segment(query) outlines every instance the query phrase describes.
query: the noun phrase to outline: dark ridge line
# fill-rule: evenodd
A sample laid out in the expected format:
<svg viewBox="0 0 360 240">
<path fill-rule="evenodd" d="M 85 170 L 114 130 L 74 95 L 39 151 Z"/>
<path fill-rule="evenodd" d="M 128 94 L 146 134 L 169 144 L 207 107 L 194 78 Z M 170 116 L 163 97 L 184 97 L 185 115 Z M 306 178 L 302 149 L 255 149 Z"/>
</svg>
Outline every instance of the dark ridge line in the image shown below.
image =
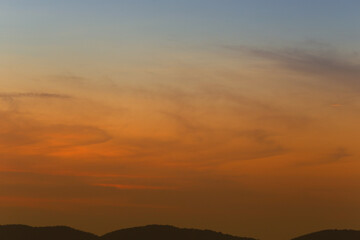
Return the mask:
<svg viewBox="0 0 360 240">
<path fill-rule="evenodd" d="M 209 238 L 209 234 L 211 239 L 219 238 L 225 240 L 257 240 L 254 238 L 233 236 L 233 235 L 223 233 L 205 229 L 181 228 L 169 225 L 165 225 L 153 224 L 149 225 L 126 228 L 121 229 L 112 231 L 107 233 L 103 235 L 98 235 L 91 233 L 79 230 L 71 227 L 65 226 L 32 226 L 20 224 L 10 224 L 6 225 L 0 225 L 0 240 L 1 238 L 2 231 L 5 227 L 8 231 L 9 229 L 14 231 L 17 227 L 19 232 L 22 231 L 43 230 L 47 231 L 56 230 L 62 230 L 67 231 L 65 233 L 73 232 L 74 233 L 92 236 L 95 239 L 125 239 L 127 238 L 115 236 L 114 235 L 133 233 L 132 234 L 138 235 L 144 234 L 144 230 L 148 236 L 152 234 L 169 235 L 179 234 L 189 236 L 191 237 L 197 235 L 207 235 L 207 238 L 200 236 L 200 237 L 205 239 Z M 161 239 L 160 237 L 157 239 Z"/>
</svg>

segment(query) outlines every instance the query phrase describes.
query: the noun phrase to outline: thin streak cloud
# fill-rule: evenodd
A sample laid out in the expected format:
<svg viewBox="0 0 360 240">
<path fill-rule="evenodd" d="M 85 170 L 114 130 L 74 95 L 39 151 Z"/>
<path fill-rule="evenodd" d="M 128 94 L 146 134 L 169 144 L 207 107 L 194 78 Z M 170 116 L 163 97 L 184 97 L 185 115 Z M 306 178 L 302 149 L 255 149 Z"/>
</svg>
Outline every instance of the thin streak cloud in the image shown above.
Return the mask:
<svg viewBox="0 0 360 240">
<path fill-rule="evenodd" d="M 349 54 L 337 50 L 337 49 L 329 47 L 325 49 L 297 48 L 268 49 L 244 46 L 225 46 L 225 49 L 229 50 L 234 54 L 238 54 L 268 60 L 279 65 L 284 69 L 290 70 L 302 74 L 310 74 L 322 78 L 326 78 L 327 81 L 334 81 L 338 83 L 345 84 L 353 86 L 360 87 L 358 79 L 360 76 L 360 62 L 356 54 Z"/>
<path fill-rule="evenodd" d="M 119 189 L 124 190 L 167 190 L 172 189 L 174 188 L 159 186 L 155 186 L 137 185 L 133 185 L 115 184 L 94 184 L 94 186 L 107 187 Z"/>
<path fill-rule="evenodd" d="M 40 93 L 32 92 L 28 92 L 26 93 L 0 93 L 0 98 L 21 98 L 25 97 L 34 98 L 53 98 L 64 99 L 68 99 L 72 98 L 71 96 L 63 94 L 47 93 Z"/>
</svg>

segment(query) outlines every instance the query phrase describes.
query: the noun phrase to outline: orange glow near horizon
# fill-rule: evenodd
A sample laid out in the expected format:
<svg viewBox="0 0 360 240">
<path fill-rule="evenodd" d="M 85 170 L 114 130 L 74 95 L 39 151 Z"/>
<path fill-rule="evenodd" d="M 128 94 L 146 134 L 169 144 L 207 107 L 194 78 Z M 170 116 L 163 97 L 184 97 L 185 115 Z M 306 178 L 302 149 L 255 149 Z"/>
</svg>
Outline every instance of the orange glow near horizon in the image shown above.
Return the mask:
<svg viewBox="0 0 360 240">
<path fill-rule="evenodd" d="M 287 226 L 300 224 L 299 230 L 312 229 L 315 221 L 321 222 L 319 228 L 339 227 L 339 218 L 345 225 L 358 220 L 360 193 L 356 190 L 359 182 L 359 142 L 355 137 L 360 135 L 358 95 L 350 90 L 353 78 L 360 76 L 357 72 L 344 78 L 326 73 L 319 74 L 303 62 L 263 53 L 251 51 L 239 54 L 238 59 L 229 58 L 225 49 L 225 54 L 205 53 L 201 61 L 190 54 L 187 64 L 156 61 L 154 67 L 138 65 L 130 67 L 124 72 L 113 70 L 114 74 L 110 79 L 93 76 L 92 69 L 88 69 L 89 73 L 79 76 L 56 75 L 56 72 L 44 76 L 35 69 L 22 78 L 9 72 L 1 74 L 10 81 L 0 92 L 0 210 L 4 212 L 0 220 L 34 224 L 66 224 L 96 232 L 105 232 L 112 228 L 155 223 L 215 229 L 241 235 L 253 236 L 257 228 L 266 229 L 270 221 Z M 97 218 L 107 218 L 102 224 Z M 39 216 L 32 222 L 32 216 Z M 229 219 L 224 224 L 221 219 Z"/>
</svg>

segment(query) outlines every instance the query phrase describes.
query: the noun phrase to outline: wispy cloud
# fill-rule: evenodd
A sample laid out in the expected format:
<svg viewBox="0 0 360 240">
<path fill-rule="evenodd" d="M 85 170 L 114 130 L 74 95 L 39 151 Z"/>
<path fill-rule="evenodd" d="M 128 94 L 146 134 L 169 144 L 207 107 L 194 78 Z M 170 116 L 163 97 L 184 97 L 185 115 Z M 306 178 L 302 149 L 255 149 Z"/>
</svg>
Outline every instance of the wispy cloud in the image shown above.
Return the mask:
<svg viewBox="0 0 360 240">
<path fill-rule="evenodd" d="M 119 189 L 126 190 L 166 190 L 175 189 L 171 187 L 157 186 L 139 185 L 134 185 L 118 184 L 94 184 L 94 186 L 107 187 Z"/>
<path fill-rule="evenodd" d="M 0 149 L 0 153 L 5 153 L 19 156 L 28 154 L 32 155 L 41 154 L 47 155 L 65 153 L 71 154 L 84 153 L 92 150 L 94 145 L 101 144 L 112 140 L 113 137 L 105 130 L 96 126 L 83 125 L 51 124 L 45 124 L 19 114 L 8 111 L 4 112 L 0 112 L 0 125 L 4 126 L 0 132 L 0 144 L 3 148 Z"/>
<path fill-rule="evenodd" d="M 324 154 L 323 156 L 316 159 L 311 159 L 311 161 L 302 162 L 297 164 L 297 165 L 302 166 L 313 166 L 330 164 L 337 163 L 346 160 L 345 158 L 350 157 L 352 156 L 346 148 L 342 147 L 337 147 L 339 148 L 334 149 L 327 154 Z"/>
<path fill-rule="evenodd" d="M 8 110 L 14 111 L 15 110 L 16 111 L 18 107 L 18 103 L 17 100 L 25 98 L 32 99 L 42 99 L 46 100 L 53 99 L 61 99 L 65 100 L 72 99 L 73 97 L 69 95 L 52 93 L 38 92 L 24 92 L 12 93 L 0 92 L 0 100 L 1 100 L 8 104 Z"/>
<path fill-rule="evenodd" d="M 72 98 L 71 96 L 63 94 L 48 93 L 34 92 L 26 92 L 24 93 L 0 93 L 0 98 L 7 98 L 5 99 L 14 98 L 22 98 L 26 97 L 33 98 L 55 98 L 64 99 L 68 99 Z"/>
<path fill-rule="evenodd" d="M 40 209 L 62 209 L 62 210 L 74 208 L 74 207 L 78 209 L 81 206 L 86 207 L 105 206 L 118 207 L 122 207 L 143 208 L 171 208 L 171 206 L 167 206 L 147 204 L 139 204 L 126 202 L 116 201 L 110 201 L 112 200 L 97 198 L 99 199 L 79 198 L 56 198 L 42 197 L 42 198 L 19 196 L 0 196 L 0 202 L 3 206 L 12 207 L 22 207 Z"/>
<path fill-rule="evenodd" d="M 286 69 L 303 74 L 308 74 L 315 75 L 318 77 L 323 77 L 328 80 L 337 80 L 339 83 L 355 85 L 360 88 L 360 85 L 358 79 L 360 76 L 360 63 L 356 55 L 348 54 L 341 52 L 336 49 L 331 47 L 314 49 L 312 48 L 293 48 L 271 49 L 260 48 L 245 46 L 225 46 L 225 49 L 229 50 L 238 54 L 250 56 L 271 61 Z"/>
<path fill-rule="evenodd" d="M 351 155 L 346 148 L 342 147 L 340 147 L 336 149 L 326 157 L 317 163 L 322 164 L 333 163 L 341 161 L 345 158 L 351 156 Z"/>
</svg>

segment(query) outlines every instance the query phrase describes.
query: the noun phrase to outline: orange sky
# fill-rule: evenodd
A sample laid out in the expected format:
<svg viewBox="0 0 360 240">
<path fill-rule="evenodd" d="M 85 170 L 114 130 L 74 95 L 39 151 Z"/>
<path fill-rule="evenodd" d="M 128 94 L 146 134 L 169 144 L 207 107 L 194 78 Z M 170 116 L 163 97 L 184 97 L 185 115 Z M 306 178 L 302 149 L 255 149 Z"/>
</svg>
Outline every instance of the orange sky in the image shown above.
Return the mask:
<svg viewBox="0 0 360 240">
<path fill-rule="evenodd" d="M 100 233 L 120 227 L 154 223 L 172 224 L 189 227 L 210 228 L 240 235 L 289 237 L 305 231 L 334 227 L 355 227 L 360 209 L 358 203 L 360 195 L 357 189 L 359 181 L 359 144 L 355 137 L 360 134 L 357 90 L 348 88 L 347 83 L 360 74 L 341 77 L 311 72 L 311 62 L 300 70 L 290 66 L 292 59 L 270 58 L 271 52 L 259 54 L 251 50 L 239 51 L 237 59 L 229 58 L 225 49 L 223 53 L 203 53 L 208 60 L 200 61 L 200 57 L 190 56 L 186 64 L 156 62 L 151 66 L 134 66 L 114 77 L 62 74 L 39 74 L 37 69 L 19 74 L 3 70 L 2 75 L 8 80 L 0 95 L 1 101 L 0 163 L 2 223 L 24 223 L 36 225 L 65 224 Z M 306 60 L 306 51 L 298 55 Z"/>
<path fill-rule="evenodd" d="M 237 235 L 255 237 L 265 240 L 286 240 L 301 234 L 329 228 L 359 228 L 360 204 L 360 140 L 360 94 L 360 70 L 355 31 L 350 31 L 357 13 L 343 10 L 347 18 L 338 17 L 333 25 L 317 3 L 309 9 L 303 4 L 297 8 L 287 3 L 276 5 L 269 13 L 252 1 L 229 1 L 228 7 L 209 0 L 206 9 L 197 1 L 188 9 L 189 2 L 134 6 L 134 1 L 122 1 L 122 7 L 112 1 L 103 7 L 93 1 L 83 9 L 79 0 L 72 6 L 61 2 L 51 6 L 41 0 L 34 0 L 38 5 L 24 7 L 14 3 L 0 3 L 0 19 L 4 24 L 5 37 L 1 37 L 0 82 L 0 224 L 67 225 L 100 234 L 116 229 L 148 224 L 169 224 L 182 227 L 205 228 Z M 130 9 L 119 14 L 112 9 Z M 332 3 L 327 8 L 341 9 Z"/>
</svg>

